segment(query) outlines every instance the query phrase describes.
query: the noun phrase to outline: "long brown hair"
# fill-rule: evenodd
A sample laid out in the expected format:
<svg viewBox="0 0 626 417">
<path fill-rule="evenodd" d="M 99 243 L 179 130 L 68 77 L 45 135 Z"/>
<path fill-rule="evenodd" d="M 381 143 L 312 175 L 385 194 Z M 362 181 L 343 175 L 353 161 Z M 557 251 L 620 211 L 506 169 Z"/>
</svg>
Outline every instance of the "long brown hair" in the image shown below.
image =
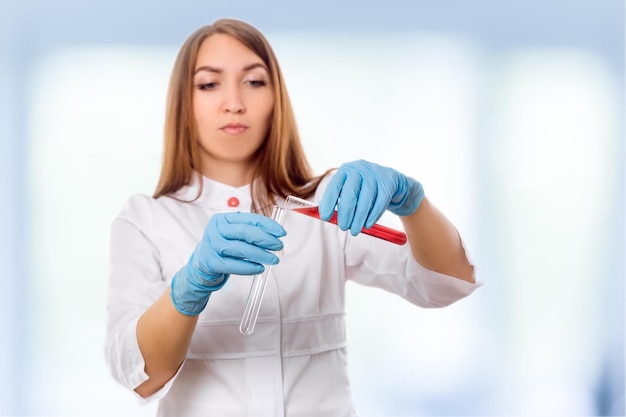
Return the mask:
<svg viewBox="0 0 626 417">
<path fill-rule="evenodd" d="M 268 68 L 275 99 L 270 127 L 266 138 L 258 153 L 251 186 L 253 209 L 267 214 L 275 203 L 275 195 L 283 198 L 291 194 L 306 198 L 313 194 L 323 176 L 314 176 L 301 144 L 292 107 L 278 62 L 270 45 L 262 33 L 248 23 L 231 19 L 220 19 L 209 25 L 201 27 L 189 36 L 182 46 L 176 59 L 169 85 L 164 132 L 164 151 L 160 177 L 154 196 L 155 198 L 173 193 L 191 182 L 195 171 L 202 172 L 197 141 L 197 132 L 192 108 L 193 74 L 197 59 L 199 49 L 205 39 L 214 34 L 225 34 L 235 38 L 255 53 Z"/>
</svg>

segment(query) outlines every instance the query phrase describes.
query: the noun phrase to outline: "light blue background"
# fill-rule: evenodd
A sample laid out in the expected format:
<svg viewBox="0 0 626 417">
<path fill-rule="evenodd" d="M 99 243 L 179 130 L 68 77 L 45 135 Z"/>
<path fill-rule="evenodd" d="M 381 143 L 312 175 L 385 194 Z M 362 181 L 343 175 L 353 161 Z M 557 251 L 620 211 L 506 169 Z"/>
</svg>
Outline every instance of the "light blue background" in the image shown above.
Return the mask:
<svg viewBox="0 0 626 417">
<path fill-rule="evenodd" d="M 43 329 L 53 337 L 56 329 L 37 313 L 47 298 L 37 293 L 38 283 L 47 276 L 38 266 L 47 264 L 34 256 L 38 232 L 32 220 L 38 209 L 32 183 L 34 169 L 29 158 L 32 104 L 32 81 L 43 58 L 62 48 L 99 48 L 105 45 L 176 49 L 192 30 L 219 17 L 236 17 L 252 23 L 273 39 L 287 39 L 290 33 L 324 37 L 332 43 L 332 33 L 345 38 L 374 38 L 378 35 L 400 36 L 404 33 L 434 33 L 466 41 L 479 51 L 481 72 L 478 97 L 486 103 L 500 92 L 490 74 L 498 73 L 500 58 L 514 51 L 583 51 L 596 57 L 615 95 L 610 107 L 616 114 L 606 136 L 587 138 L 605 150 L 608 182 L 592 190 L 587 183 L 576 190 L 563 216 L 574 231 L 580 223 L 575 211 L 589 195 L 600 199 L 605 208 L 594 217 L 592 205 L 584 227 L 591 233 L 583 238 L 589 245 L 583 259 L 565 251 L 570 237 L 562 236 L 563 245 L 554 246 L 554 260 L 568 264 L 567 271 L 579 262 L 599 288 L 594 294 L 594 318 L 602 321 L 587 360 L 597 366 L 595 377 L 583 383 L 594 405 L 580 414 L 624 415 L 624 125 L 624 2 L 616 0 L 584 1 L 359 1 L 334 2 L 244 1 L 230 2 L 89 1 L 53 1 L 0 2 L 0 196 L 0 265 L 4 274 L 0 299 L 0 415 L 97 415 L 107 400 L 89 410 L 62 406 L 75 400 L 62 386 L 51 386 L 47 395 L 32 391 L 33 383 L 39 376 L 30 356 L 47 346 L 38 335 Z M 527 262 L 519 253 L 542 240 L 541 233 L 528 241 L 522 230 L 517 238 L 513 231 L 524 228 L 522 214 L 506 212 L 525 207 L 525 195 L 510 195 L 499 180 L 509 178 L 511 166 L 499 166 L 499 158 L 514 162 L 506 138 L 494 138 L 485 133 L 474 145 L 472 183 L 471 250 L 486 288 L 473 305 L 479 305 L 477 329 L 495 339 L 485 342 L 485 349 L 514 349 L 506 343 L 518 334 L 532 335 L 532 322 L 524 319 L 499 320 L 512 311 L 530 312 L 539 304 L 538 316 L 558 310 L 559 293 L 547 293 L 539 287 L 527 306 L 521 309 L 510 293 L 518 287 L 510 282 L 509 267 Z M 492 377 L 506 375 L 508 367 L 520 366 L 506 363 L 507 355 L 497 356 L 502 362 L 490 362 L 483 354 L 471 375 L 479 392 L 449 392 L 449 401 L 463 404 L 461 411 L 444 402 L 387 397 L 387 415 L 419 415 L 426 409 L 430 415 L 516 415 L 520 401 L 513 392 L 503 393 L 504 385 Z M 491 104 L 476 108 L 477 125 L 493 125 L 485 111 Z M 546 361 L 541 372 L 529 373 L 538 381 L 559 370 Z M 103 271 L 86 270 L 82 272 L 86 280 L 102 279 Z M 90 374 L 81 375 L 86 385 L 101 386 Z M 545 391 L 545 397 L 575 394 L 555 388 L 554 392 Z M 489 394 L 505 397 L 495 404 L 484 405 Z M 587 314 L 572 311 L 573 327 Z M 580 343 L 589 343 L 588 336 L 581 332 Z M 47 402 L 50 395 L 60 399 L 55 402 Z M 304 99 L 295 95 L 294 102 Z"/>
</svg>

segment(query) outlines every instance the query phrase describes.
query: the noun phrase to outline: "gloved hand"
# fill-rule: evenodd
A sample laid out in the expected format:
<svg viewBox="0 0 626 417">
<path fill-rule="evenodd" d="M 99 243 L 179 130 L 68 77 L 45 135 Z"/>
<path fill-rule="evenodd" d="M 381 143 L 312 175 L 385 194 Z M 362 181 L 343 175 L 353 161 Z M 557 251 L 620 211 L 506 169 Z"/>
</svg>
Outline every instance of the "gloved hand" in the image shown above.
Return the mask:
<svg viewBox="0 0 626 417">
<path fill-rule="evenodd" d="M 350 229 L 351 235 L 358 235 L 363 227 L 370 228 L 377 222 L 386 209 L 399 216 L 407 216 L 416 211 L 424 196 L 424 192 L 421 184 L 412 178 L 406 176 L 393 169 L 362 160 L 342 164 L 331 179 L 328 186 L 323 195 L 319 205 L 320 219 L 329 220 L 337 205 L 338 219 L 338 226 L 343 230 Z"/>
<path fill-rule="evenodd" d="M 276 265 L 279 261 L 277 256 L 269 252 L 282 249 L 283 245 L 278 238 L 286 235 L 284 228 L 272 219 L 258 214 L 250 213 L 234 212 L 216 214 L 212 216 L 204 231 L 203 236 L 185 266 L 174 275 L 171 285 L 171 298 L 178 311 L 185 315 L 194 316 L 199 314 L 205 307 L 212 292 L 219 290 L 226 283 L 230 274 L 249 275 L 260 274 L 264 269 L 263 264 Z"/>
</svg>

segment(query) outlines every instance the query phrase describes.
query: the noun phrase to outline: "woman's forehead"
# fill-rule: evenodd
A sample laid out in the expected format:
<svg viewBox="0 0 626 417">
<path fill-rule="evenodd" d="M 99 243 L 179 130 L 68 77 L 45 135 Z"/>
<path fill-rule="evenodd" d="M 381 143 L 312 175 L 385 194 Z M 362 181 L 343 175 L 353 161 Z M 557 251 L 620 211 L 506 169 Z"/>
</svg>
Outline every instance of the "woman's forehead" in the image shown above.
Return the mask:
<svg viewBox="0 0 626 417">
<path fill-rule="evenodd" d="M 267 70 L 267 68 L 260 57 L 256 53 L 234 37 L 226 34 L 213 34 L 206 38 L 200 46 L 196 60 L 195 71 L 202 67 L 207 67 L 218 70 L 249 70 L 260 66 Z"/>
</svg>

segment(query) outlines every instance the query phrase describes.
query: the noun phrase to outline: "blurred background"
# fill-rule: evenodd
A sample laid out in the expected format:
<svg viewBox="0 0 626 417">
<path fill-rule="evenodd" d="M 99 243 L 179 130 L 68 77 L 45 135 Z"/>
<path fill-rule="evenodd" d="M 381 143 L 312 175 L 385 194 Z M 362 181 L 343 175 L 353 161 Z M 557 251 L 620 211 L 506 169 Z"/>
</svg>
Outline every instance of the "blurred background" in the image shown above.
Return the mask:
<svg viewBox="0 0 626 417">
<path fill-rule="evenodd" d="M 103 359 L 103 347 L 109 224 L 132 193 L 153 193 L 159 172 L 166 89 L 176 51 L 192 31 L 223 16 L 247 20 L 266 34 L 281 63 L 310 162 L 318 173 L 352 159 L 363 158 L 390 165 L 422 181 L 429 196 L 458 226 L 484 286 L 470 297 L 442 310 L 421 310 L 383 292 L 349 284 L 347 306 L 349 356 L 356 407 L 361 416 L 624 416 L 624 253 L 624 113 L 624 2 L 620 0 L 442 0 L 314 1 L 100 1 L 57 0 L 53 2 L 0 0 L 0 231 L 0 265 L 4 275 L 0 298 L 0 416 L 153 416 L 156 404 L 143 405 L 110 378 Z"/>
</svg>

